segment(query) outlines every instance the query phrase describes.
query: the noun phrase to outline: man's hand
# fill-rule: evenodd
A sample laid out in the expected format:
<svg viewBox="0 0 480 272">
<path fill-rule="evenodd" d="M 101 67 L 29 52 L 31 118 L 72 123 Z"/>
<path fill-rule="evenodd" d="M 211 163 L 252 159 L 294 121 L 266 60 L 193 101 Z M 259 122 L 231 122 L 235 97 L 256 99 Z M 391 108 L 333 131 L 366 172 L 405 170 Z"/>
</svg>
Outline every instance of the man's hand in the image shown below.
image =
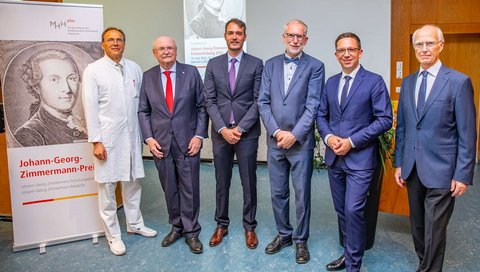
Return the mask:
<svg viewBox="0 0 480 272">
<path fill-rule="evenodd" d="M 351 149 L 352 148 L 350 140 L 347 138 L 338 138 L 338 141 L 333 149 L 333 150 L 335 153 L 336 154 L 342 156 L 346 155 Z M 330 140 L 331 136 L 329 139 Z"/>
<path fill-rule="evenodd" d="M 147 141 L 147 144 L 151 153 L 156 157 L 160 159 L 162 159 L 164 156 L 162 149 L 160 145 L 155 139 L 152 138 Z"/>
<path fill-rule="evenodd" d="M 277 132 L 275 136 L 277 140 L 277 146 L 281 148 L 288 149 L 289 149 L 295 144 L 296 140 L 295 136 L 290 132 L 288 131 L 283 131 L 281 130 Z"/>
<path fill-rule="evenodd" d="M 193 156 L 197 155 L 200 150 L 202 146 L 202 139 L 201 139 L 197 137 L 193 137 L 190 142 L 188 148 L 188 154 L 189 156 Z"/>
<path fill-rule="evenodd" d="M 340 146 L 340 142 L 341 138 L 337 137 L 339 136 L 332 135 L 328 137 L 328 141 L 327 143 L 330 148 L 335 151 Z"/>
<path fill-rule="evenodd" d="M 93 154 L 97 159 L 102 160 L 106 160 L 107 158 L 107 152 L 103 144 L 104 143 L 98 142 L 94 142 L 93 145 L 94 149 L 93 150 Z"/>
<path fill-rule="evenodd" d="M 397 167 L 395 170 L 395 172 L 394 177 L 396 182 L 401 188 L 405 188 L 406 186 L 406 182 L 405 180 L 401 178 L 401 167 Z"/>
<path fill-rule="evenodd" d="M 468 187 L 466 184 L 455 180 L 452 180 L 451 184 L 451 188 L 450 191 L 452 192 L 451 196 L 453 197 L 457 197 L 462 195 L 467 191 Z"/>
<path fill-rule="evenodd" d="M 241 134 L 238 130 L 237 128 L 230 129 L 228 128 L 223 128 L 220 132 L 220 133 L 225 140 L 230 144 L 235 144 L 240 140 Z"/>
</svg>

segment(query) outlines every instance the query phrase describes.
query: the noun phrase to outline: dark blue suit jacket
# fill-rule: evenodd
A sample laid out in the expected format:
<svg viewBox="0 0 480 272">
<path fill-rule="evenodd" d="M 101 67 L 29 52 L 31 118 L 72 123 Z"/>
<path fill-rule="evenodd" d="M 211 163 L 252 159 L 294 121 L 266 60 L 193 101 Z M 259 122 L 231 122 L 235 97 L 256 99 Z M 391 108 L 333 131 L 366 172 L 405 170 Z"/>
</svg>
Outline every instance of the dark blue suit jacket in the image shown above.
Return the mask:
<svg viewBox="0 0 480 272">
<path fill-rule="evenodd" d="M 436 78 L 430 93 L 426 101 L 423 113 L 417 116 L 415 98 L 415 88 L 418 72 L 411 74 L 403 80 L 398 107 L 395 155 L 395 165 L 402 168 L 401 175 L 403 179 L 407 179 L 411 173 L 414 165 L 416 165 L 417 172 L 422 184 L 428 188 L 451 188 L 451 179 L 468 184 L 472 184 L 476 150 L 476 117 L 472 84 L 470 78 L 463 74 L 442 65 Z"/>
<path fill-rule="evenodd" d="M 140 93 L 138 114 L 143 140 L 153 137 L 161 146 L 165 156 L 169 154 L 173 134 L 184 155 L 188 157 L 188 146 L 192 138 L 196 135 L 207 138 L 207 126 L 208 122 L 203 93 L 203 83 L 196 67 L 176 62 L 176 75 L 174 105 L 173 112 L 170 112 L 167 106 L 163 89 L 161 77 L 161 70 L 159 65 L 155 66 L 144 73 Z"/>
<path fill-rule="evenodd" d="M 317 127 L 323 139 L 329 134 L 332 134 L 344 138 L 350 138 L 355 147 L 348 152 L 344 157 L 346 165 L 353 170 L 362 170 L 371 169 L 375 167 L 377 163 L 378 149 L 378 136 L 391 128 L 392 124 L 392 112 L 389 94 L 384 81 L 381 76 L 368 71 L 361 66 L 354 79 L 348 95 L 346 105 L 342 112 L 339 104 L 338 95 L 339 86 L 341 78 L 341 73 L 331 77 L 327 81 L 325 89 L 321 99 L 317 117 Z M 337 157 L 331 148 L 327 146 L 325 157 L 325 161 L 328 166 L 332 165 Z"/>
</svg>

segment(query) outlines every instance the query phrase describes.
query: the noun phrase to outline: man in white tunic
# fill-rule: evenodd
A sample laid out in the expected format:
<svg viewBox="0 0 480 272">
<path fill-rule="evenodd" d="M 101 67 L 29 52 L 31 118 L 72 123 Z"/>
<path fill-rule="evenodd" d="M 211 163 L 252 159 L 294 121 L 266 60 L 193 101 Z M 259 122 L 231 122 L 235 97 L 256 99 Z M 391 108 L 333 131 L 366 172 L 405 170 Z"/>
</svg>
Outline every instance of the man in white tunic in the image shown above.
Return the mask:
<svg viewBox="0 0 480 272">
<path fill-rule="evenodd" d="M 95 165 L 94 177 L 98 184 L 99 212 L 105 227 L 105 232 L 111 252 L 116 255 L 123 255 L 126 251 L 121 235 L 117 214 L 117 205 L 115 197 L 116 182 L 121 181 L 123 202 L 126 218 L 127 230 L 128 234 L 137 234 L 147 237 L 153 237 L 157 235 L 156 231 L 145 226 L 140 209 L 141 193 L 141 184 L 139 179 L 144 177 L 144 172 L 141 149 L 142 145 L 137 115 L 138 101 L 142 75 L 142 71 L 137 64 L 127 59 L 122 58 L 125 46 L 125 33 L 120 29 L 110 27 L 104 30 L 102 37 L 102 47 L 105 53 L 104 57 L 88 65 L 83 74 L 83 98 L 88 134 L 88 141 L 93 143 L 94 167 Z"/>
</svg>

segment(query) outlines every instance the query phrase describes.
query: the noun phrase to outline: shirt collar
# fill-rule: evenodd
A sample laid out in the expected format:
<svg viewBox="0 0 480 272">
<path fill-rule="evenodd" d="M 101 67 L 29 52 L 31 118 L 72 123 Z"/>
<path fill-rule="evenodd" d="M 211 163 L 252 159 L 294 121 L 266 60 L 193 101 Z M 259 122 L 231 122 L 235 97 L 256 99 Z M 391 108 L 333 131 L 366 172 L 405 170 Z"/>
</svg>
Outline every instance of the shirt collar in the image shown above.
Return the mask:
<svg viewBox="0 0 480 272">
<path fill-rule="evenodd" d="M 106 55 L 104 55 L 104 58 L 107 62 L 108 63 L 113 66 L 116 66 L 117 64 L 117 62 L 113 61 L 111 58 Z M 118 63 L 122 65 L 123 68 L 125 64 L 125 63 L 124 59 L 122 58 Z"/>
<path fill-rule="evenodd" d="M 349 74 L 344 73 L 342 69 L 342 75 L 341 79 L 342 79 L 346 76 L 350 76 L 353 80 L 354 79 L 359 70 L 361 66 L 362 65 L 359 65 Z"/>
<path fill-rule="evenodd" d="M 300 52 L 300 54 L 294 58 L 298 58 L 300 60 L 303 54 L 303 52 Z M 284 54 L 286 59 L 287 58 L 292 59 L 286 52 Z"/>
<path fill-rule="evenodd" d="M 435 77 L 436 77 L 439 72 L 440 69 L 442 65 L 442 63 L 439 59 L 436 63 L 426 70 L 429 74 Z M 424 70 L 422 67 L 420 67 L 419 72 L 417 76 L 418 78 Z"/>
<path fill-rule="evenodd" d="M 243 56 L 243 51 L 238 55 L 234 58 L 236 59 L 238 63 L 240 63 Z M 233 57 L 228 53 L 227 52 L 228 59 L 228 63 L 230 63 L 230 62 L 234 57 Z"/>
<path fill-rule="evenodd" d="M 173 65 L 168 71 L 170 71 L 174 73 L 176 73 L 176 61 Z M 162 67 L 159 65 L 161 70 L 161 74 L 162 73 L 168 70 L 166 70 Z"/>
</svg>

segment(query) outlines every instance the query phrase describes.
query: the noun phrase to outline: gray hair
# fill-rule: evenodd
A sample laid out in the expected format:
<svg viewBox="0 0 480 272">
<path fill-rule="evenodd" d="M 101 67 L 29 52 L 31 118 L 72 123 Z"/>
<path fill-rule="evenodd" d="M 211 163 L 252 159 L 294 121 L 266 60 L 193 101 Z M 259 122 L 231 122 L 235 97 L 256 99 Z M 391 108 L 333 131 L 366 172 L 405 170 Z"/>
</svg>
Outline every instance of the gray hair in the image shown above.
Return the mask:
<svg viewBox="0 0 480 272">
<path fill-rule="evenodd" d="M 416 43 L 415 42 L 415 37 L 419 30 L 420 30 L 426 27 L 431 27 L 435 28 L 437 33 L 437 37 L 438 41 L 444 42 L 444 36 L 442 30 L 436 25 L 430 24 L 426 24 L 419 28 L 413 33 L 412 38 L 412 44 Z"/>
</svg>

